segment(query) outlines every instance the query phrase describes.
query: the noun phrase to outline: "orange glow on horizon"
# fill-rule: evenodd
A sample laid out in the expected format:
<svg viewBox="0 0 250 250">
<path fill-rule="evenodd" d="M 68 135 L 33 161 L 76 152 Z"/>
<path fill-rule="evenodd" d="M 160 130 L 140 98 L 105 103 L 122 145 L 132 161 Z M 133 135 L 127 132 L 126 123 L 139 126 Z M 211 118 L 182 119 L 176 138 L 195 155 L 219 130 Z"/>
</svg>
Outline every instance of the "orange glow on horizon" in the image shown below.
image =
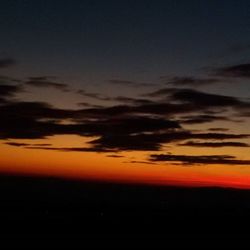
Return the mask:
<svg viewBox="0 0 250 250">
<path fill-rule="evenodd" d="M 145 152 L 132 152 L 120 153 L 124 157 L 118 158 L 106 157 L 111 154 L 72 152 L 63 152 L 47 150 L 34 149 L 26 149 L 19 147 L 12 147 L 8 145 L 2 144 L 1 147 L 3 157 L 1 159 L 0 172 L 4 173 L 49 176 L 87 180 L 106 181 L 128 183 L 137 183 L 155 185 L 194 186 L 208 186 L 229 187 L 250 189 L 250 171 L 248 166 L 207 165 L 185 166 L 178 166 L 164 163 L 156 164 L 147 164 L 140 161 L 146 156 Z M 51 138 L 49 142 L 54 146 L 69 145 L 73 143 L 78 146 L 82 146 L 83 142 L 81 137 L 71 136 L 62 136 L 60 137 Z M 138 163 L 128 163 L 134 160 L 138 160 Z M 45 142 L 41 140 L 36 142 L 39 143 Z"/>
</svg>

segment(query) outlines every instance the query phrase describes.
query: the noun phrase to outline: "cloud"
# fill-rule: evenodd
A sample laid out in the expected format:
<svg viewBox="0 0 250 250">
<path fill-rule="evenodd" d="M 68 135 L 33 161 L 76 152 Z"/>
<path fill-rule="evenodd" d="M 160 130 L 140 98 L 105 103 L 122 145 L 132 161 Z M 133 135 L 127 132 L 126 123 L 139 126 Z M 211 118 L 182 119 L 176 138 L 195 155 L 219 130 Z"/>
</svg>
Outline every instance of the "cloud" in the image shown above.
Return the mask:
<svg viewBox="0 0 250 250">
<path fill-rule="evenodd" d="M 214 69 L 213 68 L 213 73 L 218 76 L 223 77 L 241 78 L 250 78 L 250 64 L 248 63 L 244 64 L 239 64 L 230 66 L 222 67 Z"/>
<path fill-rule="evenodd" d="M 16 64 L 16 61 L 14 59 L 10 58 L 1 58 L 0 61 L 0 69 L 5 68 L 11 67 L 12 66 Z"/>
<path fill-rule="evenodd" d="M 8 102 L 5 104 L 0 106 L 0 113 L 1 117 L 0 128 L 0 138 L 4 139 L 13 138 L 32 139 L 45 138 L 46 136 L 60 134 L 67 134 L 67 129 L 62 125 L 58 123 L 61 119 L 65 119 L 71 116 L 71 112 L 66 110 L 56 109 L 46 103 L 34 102 Z"/>
<path fill-rule="evenodd" d="M 169 78 L 166 83 L 166 84 L 176 86 L 199 86 L 208 85 L 216 83 L 221 82 L 221 79 L 217 78 L 201 78 L 186 76 L 187 77 L 182 77 L 174 76 L 176 77 Z"/>
<path fill-rule="evenodd" d="M 125 85 L 135 87 L 151 87 L 156 85 L 152 83 L 142 82 L 132 81 L 128 80 L 116 79 L 112 79 L 108 80 L 109 83 L 119 85 Z"/>
<path fill-rule="evenodd" d="M 102 108 L 102 106 L 101 105 L 97 105 L 86 102 L 81 102 L 76 104 L 81 107 L 96 108 Z"/>
<path fill-rule="evenodd" d="M 164 130 L 171 130 L 180 128 L 179 124 L 174 121 L 165 120 L 161 119 L 155 119 L 143 117 L 139 117 L 135 118 L 126 118 L 115 120 L 108 120 L 105 127 L 100 128 L 101 133 L 101 137 L 97 139 L 91 141 L 88 143 L 93 145 L 93 147 L 102 148 L 113 149 L 121 151 L 134 150 L 147 151 L 151 150 L 155 151 L 160 149 L 161 145 L 156 139 L 154 142 L 153 134 L 147 134 L 147 132 L 153 133 L 154 132 Z"/>
<path fill-rule="evenodd" d="M 151 138 L 143 135 L 123 135 L 111 134 L 109 135 L 104 135 L 98 139 L 95 139 L 89 143 L 93 145 L 94 149 L 95 147 L 100 148 L 106 148 L 111 150 L 124 151 L 156 151 L 160 150 L 161 146 L 159 142 L 150 140 L 149 139 Z"/>
<path fill-rule="evenodd" d="M 81 95 L 85 97 L 91 98 L 103 101 L 110 101 L 115 102 L 135 105 L 144 104 L 151 104 L 152 102 L 151 100 L 140 98 L 134 98 L 123 96 L 119 96 L 111 97 L 103 95 L 98 93 L 88 92 L 84 90 L 78 90 L 76 93 Z M 83 104 L 85 103 L 84 101 Z M 87 105 L 82 105 L 85 106 Z"/>
<path fill-rule="evenodd" d="M 246 143 L 238 142 L 199 142 L 189 141 L 181 144 L 177 144 L 180 146 L 199 147 L 248 147 L 250 146 Z"/>
<path fill-rule="evenodd" d="M 115 158 L 124 158 L 124 156 L 120 155 L 113 154 L 111 155 L 106 155 L 106 157 Z"/>
<path fill-rule="evenodd" d="M 194 164 L 204 164 L 208 165 L 215 164 L 240 165 L 250 165 L 250 160 L 242 160 L 236 159 L 236 157 L 228 155 L 201 155 L 197 156 L 185 155 L 162 154 L 151 154 L 149 160 L 153 162 L 175 162 L 180 163 L 193 165 Z"/>
<path fill-rule="evenodd" d="M 193 133 L 186 131 L 168 131 L 170 132 L 160 133 L 156 132 L 151 134 L 143 133 L 133 135 L 129 134 L 115 134 L 103 135 L 99 138 L 89 142 L 91 145 L 92 143 L 94 147 L 114 149 L 121 151 L 133 150 L 146 151 L 158 151 L 162 149 L 162 145 L 168 143 L 172 143 L 182 141 L 189 139 L 217 140 L 236 139 L 244 139 L 249 138 L 250 135 L 240 134 L 235 134 L 213 133 Z"/>
<path fill-rule="evenodd" d="M 157 163 L 148 161 L 139 161 L 133 160 L 131 161 L 127 161 L 122 163 L 136 164 L 146 164 L 153 165 L 157 165 Z"/>
<path fill-rule="evenodd" d="M 192 133 L 183 129 L 177 120 L 169 119 L 167 115 L 182 113 L 189 111 L 189 105 L 163 104 L 152 104 L 115 106 L 106 108 L 91 108 L 76 110 L 68 110 L 55 108 L 47 103 L 35 102 L 10 102 L 0 106 L 1 121 L 0 126 L 0 138 L 5 139 L 39 139 L 54 135 L 72 134 L 82 136 L 99 137 L 89 142 L 91 150 L 99 151 L 108 150 L 112 151 L 121 150 L 138 150 L 147 151 L 151 150 L 156 151 L 161 149 L 162 144 L 175 142 L 190 139 L 216 140 L 235 139 L 243 139 L 249 136 L 245 134 L 206 133 Z M 70 123 L 64 122 L 62 121 L 70 121 Z"/>
<path fill-rule="evenodd" d="M 212 132 L 217 131 L 221 131 L 222 132 L 229 131 L 229 129 L 227 128 L 222 128 L 217 127 L 213 128 L 209 128 L 208 131 L 214 131 Z"/>
<path fill-rule="evenodd" d="M 169 89 L 164 89 L 164 95 L 161 90 L 157 92 L 157 96 L 164 97 L 164 99 L 156 100 L 153 98 L 132 98 L 123 96 L 107 97 L 92 93 L 82 92 L 82 94 L 86 94 L 95 98 L 108 98 L 113 101 L 122 102 L 112 106 L 89 106 L 89 104 L 83 103 L 83 108 L 77 109 L 60 109 L 46 103 L 41 102 L 9 101 L 4 102 L 0 107 L 1 122 L 0 123 L 0 138 L 5 140 L 10 139 L 41 139 L 56 135 L 75 135 L 92 138 L 87 143 L 89 147 L 72 147 L 68 148 L 62 147 L 55 148 L 50 145 L 20 145 L 14 144 L 11 146 L 22 146 L 32 149 L 38 149 L 64 151 L 85 152 L 102 152 L 143 151 L 160 151 L 166 144 L 185 143 L 186 140 L 203 140 L 210 144 L 212 139 L 214 145 L 206 144 L 207 147 L 216 146 L 223 140 L 242 139 L 249 138 L 249 134 L 220 133 L 212 131 L 211 133 L 195 133 L 182 127 L 186 124 L 196 124 L 221 120 L 230 122 L 234 120 L 226 116 L 225 108 L 233 108 L 241 109 L 249 104 L 234 97 L 207 93 L 189 89 L 181 89 L 171 88 Z M 2 96 L 11 96 L 18 90 L 4 87 L 2 91 Z M 239 144 L 231 144 L 231 146 L 239 147 Z M 43 78 L 37 80 L 42 82 Z"/>
<path fill-rule="evenodd" d="M 52 77 L 42 76 L 40 77 L 29 77 L 27 81 L 24 82 L 24 84 L 35 87 L 42 88 L 53 88 L 58 89 L 65 92 L 69 91 L 68 86 L 68 85 L 64 83 L 60 83 L 52 81 L 51 78 Z"/>
<path fill-rule="evenodd" d="M 3 97 L 10 97 L 14 95 L 22 90 L 21 86 L 15 85 L 8 85 L 0 84 L 0 96 Z"/>
<path fill-rule="evenodd" d="M 3 143 L 10 146 L 21 147 L 29 146 L 31 144 L 24 143 L 10 142 L 5 142 L 7 143 Z"/>
<path fill-rule="evenodd" d="M 51 146 L 51 144 L 47 143 L 42 143 L 34 144 L 26 143 L 10 142 L 5 142 L 4 144 L 11 146 L 20 147 L 28 147 L 32 146 L 43 147 Z"/>
<path fill-rule="evenodd" d="M 233 121 L 227 117 L 223 116 L 205 115 L 197 115 L 195 116 L 188 116 L 180 117 L 182 118 L 178 121 L 182 124 L 199 124 L 211 122 L 220 121 L 218 120 L 227 121 Z"/>
<path fill-rule="evenodd" d="M 208 93 L 203 92 L 192 89 L 186 89 L 168 88 L 164 88 L 148 94 L 145 94 L 150 97 L 164 97 L 170 100 L 175 102 L 179 102 L 184 105 L 191 105 L 191 104 L 195 106 L 195 107 L 199 106 L 201 108 L 199 109 L 212 108 L 218 108 L 229 107 L 239 109 L 249 109 L 250 107 L 250 103 L 242 101 L 238 98 L 230 96 L 216 94 Z"/>
<path fill-rule="evenodd" d="M 145 115 L 162 116 L 166 117 L 171 115 L 187 113 L 195 111 L 200 110 L 200 108 L 196 106 L 184 104 L 174 104 L 167 102 L 156 102 L 150 101 L 150 102 L 146 104 L 122 105 L 116 105 L 107 107 L 87 109 L 79 111 L 79 115 L 83 115 L 94 118 L 103 117 L 117 116 L 132 115 L 137 115 L 141 114 Z"/>
<path fill-rule="evenodd" d="M 72 152 L 89 152 L 104 153 L 117 152 L 114 150 L 102 148 L 98 148 L 92 147 L 94 148 L 80 147 L 67 147 L 69 148 L 63 147 L 43 147 L 33 146 L 24 147 L 27 149 L 36 149 L 52 151 Z"/>
<path fill-rule="evenodd" d="M 91 98 L 102 101 L 114 102 L 118 102 L 118 103 L 137 106 L 140 105 L 154 104 L 155 103 L 151 100 L 150 100 L 143 98 L 135 98 L 123 96 L 117 96 L 113 97 L 102 95 L 98 93 L 88 92 L 84 90 L 80 89 L 82 90 L 78 90 L 76 93 L 81 95 L 85 97 Z M 81 101 L 80 106 L 90 106 L 99 108 L 102 106 L 90 105 L 86 102 L 82 102 Z"/>
<path fill-rule="evenodd" d="M 223 133 L 190 133 L 188 136 L 188 132 L 185 139 L 209 139 L 218 140 L 235 139 L 245 139 L 250 137 L 250 134 L 241 134 Z M 183 138 L 185 137 L 184 135 Z"/>
<path fill-rule="evenodd" d="M 84 90 L 78 90 L 76 93 L 81 95 L 85 97 L 91 98 L 103 101 L 111 101 L 112 99 L 112 98 L 102 95 L 98 93 L 88 92 Z"/>
<path fill-rule="evenodd" d="M 22 89 L 21 85 L 14 85 L 0 84 L 0 103 L 8 102 L 9 98 L 16 96 L 14 95 L 20 92 L 23 91 L 23 87 Z"/>
<path fill-rule="evenodd" d="M 110 130 L 106 130 L 101 127 L 88 130 L 84 125 L 58 125 L 59 127 L 54 132 L 54 135 L 59 134 L 75 134 L 85 136 L 91 136 L 95 135 L 100 138 L 88 141 L 89 147 L 74 147 L 70 148 L 58 147 L 59 148 L 51 147 L 47 147 L 47 145 L 32 144 L 26 145 L 18 145 L 15 143 L 7 143 L 8 145 L 17 146 L 24 146 L 30 149 L 41 149 L 48 150 L 84 152 L 110 152 L 133 151 L 159 151 L 164 144 L 184 141 L 188 139 L 216 140 L 239 139 L 244 139 L 249 137 L 249 135 L 241 134 L 206 133 L 193 133 L 185 131 L 170 131 L 162 133 L 157 132 L 149 133 L 131 133 L 131 129 L 126 130 L 126 129 L 115 131 L 113 126 L 111 126 Z M 32 138 L 27 131 L 20 131 L 20 135 L 14 134 L 14 137 L 23 138 L 23 134 L 27 138 Z M 39 137 L 50 134 L 54 130 L 48 129 L 48 131 L 41 131 L 35 135 Z M 238 147 L 238 144 L 232 142 L 230 146 Z M 218 142 L 217 146 L 227 145 Z M 207 145 L 207 147 L 211 147 L 212 143 Z M 31 135 L 35 136 L 32 132 Z M 216 143 L 212 144 L 216 145 Z"/>
<path fill-rule="evenodd" d="M 234 106 L 238 106 L 243 105 L 241 101 L 234 97 L 222 95 L 206 93 L 190 89 L 185 89 L 181 90 L 177 90 L 172 93 L 171 98 L 176 101 L 191 103 L 205 107 L 217 107 Z"/>
<path fill-rule="evenodd" d="M 5 85 L 10 84 L 22 83 L 21 82 L 21 80 L 8 76 L 2 75 L 0 75 L 0 84 L 7 84 Z"/>
<path fill-rule="evenodd" d="M 141 141 L 136 142 L 135 134 L 138 134 L 163 130 L 176 129 L 180 128 L 178 122 L 160 118 L 153 118 L 137 116 L 125 116 L 114 118 L 115 117 L 108 118 L 100 117 L 96 120 L 89 120 L 86 116 L 86 114 L 79 111 L 56 109 L 45 103 L 31 102 L 16 102 L 0 106 L 0 112 L 2 119 L 0 126 L 0 138 L 5 139 L 39 139 L 46 138 L 47 136 L 67 134 L 73 134 L 83 136 L 100 136 L 99 140 L 90 142 L 93 148 L 92 150 L 99 151 L 107 150 L 112 151 L 120 149 L 127 150 L 131 150 L 133 149 L 140 150 L 158 149 L 160 146 L 156 144 L 150 144 L 150 142 L 143 146 Z M 77 120 L 72 124 L 63 124 L 59 122 L 66 119 Z M 111 137 L 120 141 L 115 144 L 112 140 L 107 140 Z"/>
<path fill-rule="evenodd" d="M 127 104 L 138 105 L 148 105 L 153 104 L 155 103 L 151 100 L 140 98 L 133 98 L 122 96 L 116 96 L 118 97 L 113 97 L 112 100 L 115 101 Z"/>
</svg>

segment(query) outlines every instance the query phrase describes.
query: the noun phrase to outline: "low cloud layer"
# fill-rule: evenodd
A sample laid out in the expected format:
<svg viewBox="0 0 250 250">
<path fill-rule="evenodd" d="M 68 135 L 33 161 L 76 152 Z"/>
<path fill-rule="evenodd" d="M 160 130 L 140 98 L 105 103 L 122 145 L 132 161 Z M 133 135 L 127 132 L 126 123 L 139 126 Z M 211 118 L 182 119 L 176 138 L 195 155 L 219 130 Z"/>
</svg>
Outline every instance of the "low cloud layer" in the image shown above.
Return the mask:
<svg viewBox="0 0 250 250">
<path fill-rule="evenodd" d="M 24 81 L 24 84 L 27 85 L 40 88 L 53 88 L 58 89 L 64 91 L 68 91 L 68 85 L 63 83 L 61 83 L 51 80 L 51 77 L 43 76 L 41 77 L 29 77 L 28 80 Z"/>
<path fill-rule="evenodd" d="M 177 86 L 192 87 L 208 85 L 221 82 L 222 80 L 218 78 L 206 78 L 186 76 L 187 77 L 180 77 L 176 76 L 171 78 L 170 78 L 166 80 L 166 84 L 168 85 Z"/>
<path fill-rule="evenodd" d="M 181 146 L 198 147 L 210 147 L 214 148 L 223 147 L 248 147 L 250 146 L 246 143 L 240 142 L 201 142 L 189 141 L 178 145 Z"/>
<path fill-rule="evenodd" d="M 216 164 L 237 165 L 248 165 L 250 164 L 250 160 L 239 160 L 234 157 L 235 156 L 225 155 L 202 155 L 198 156 L 182 155 L 162 154 L 153 154 L 150 156 L 150 160 L 154 162 L 175 162 L 180 163 L 193 165 L 194 164 L 203 164 L 210 165 Z"/>
<path fill-rule="evenodd" d="M 89 92 L 82 89 L 77 91 L 72 90 L 68 84 L 59 82 L 54 78 L 46 76 L 30 77 L 23 80 L 7 80 L 12 78 L 6 77 L 5 82 L 0 85 L 0 113 L 1 117 L 0 128 L 0 139 L 8 146 L 25 148 L 67 152 L 87 152 L 110 153 L 109 157 L 119 158 L 119 153 L 126 151 L 143 151 L 150 156 L 150 161 L 142 161 L 154 163 L 158 161 L 186 164 L 212 164 L 249 165 L 249 160 L 242 160 L 230 155 L 219 155 L 201 156 L 183 155 L 161 154 L 166 146 L 181 147 L 219 148 L 230 147 L 244 148 L 250 146 L 242 140 L 250 139 L 250 135 L 246 133 L 235 133 L 227 128 L 222 128 L 217 125 L 221 122 L 226 122 L 230 128 L 231 123 L 244 123 L 250 108 L 250 102 L 237 97 L 197 90 L 188 87 L 215 84 L 222 81 L 221 77 L 248 77 L 248 64 L 216 69 L 216 77 L 174 77 L 166 83 L 171 86 L 152 91 L 138 97 L 132 97 L 119 95 L 110 96 Z M 32 87 L 41 88 L 53 88 L 82 96 L 83 100 L 79 105 L 79 109 L 59 109 L 45 102 L 25 101 L 14 98 L 24 90 L 22 89 Z M 15 139 L 43 139 L 58 135 L 75 135 L 89 138 L 85 147 L 55 147 L 49 144 L 21 143 Z M 137 85 L 144 84 L 130 81 L 113 79 L 108 81 L 113 84 Z M 189 127 L 205 124 L 212 124 L 210 129 L 194 131 Z M 11 62 L 0 60 L 0 67 L 10 67 Z M 103 101 L 105 105 L 90 104 L 95 100 Z M 85 98 L 93 99 L 90 103 Z M 154 155 L 153 152 L 160 152 Z M 238 120 L 239 116 L 243 120 Z"/>
<path fill-rule="evenodd" d="M 15 65 L 16 63 L 16 61 L 12 58 L 0 58 L 0 69 L 4 68 L 8 68 Z"/>
<path fill-rule="evenodd" d="M 107 81 L 109 82 L 109 83 L 117 85 L 121 85 L 135 87 L 151 87 L 155 85 L 156 84 L 144 82 L 140 82 L 128 80 L 118 79 L 111 79 Z"/>
<path fill-rule="evenodd" d="M 218 76 L 224 77 L 241 78 L 250 78 L 250 64 L 248 63 L 244 64 L 241 64 L 229 66 L 218 68 L 214 70 L 214 73 Z"/>
</svg>

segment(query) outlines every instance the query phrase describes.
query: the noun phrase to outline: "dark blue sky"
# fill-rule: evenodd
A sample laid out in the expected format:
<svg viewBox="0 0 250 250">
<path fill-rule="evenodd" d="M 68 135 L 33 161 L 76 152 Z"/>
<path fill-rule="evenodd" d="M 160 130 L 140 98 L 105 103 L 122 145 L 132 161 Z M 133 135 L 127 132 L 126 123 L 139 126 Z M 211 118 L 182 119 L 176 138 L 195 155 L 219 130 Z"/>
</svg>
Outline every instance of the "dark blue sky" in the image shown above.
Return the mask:
<svg viewBox="0 0 250 250">
<path fill-rule="evenodd" d="M 250 1 L 242 1 L 148 1 L 52 1 L 10 0 L 1 2 L 0 15 L 1 44 L 0 57 L 14 57 L 20 65 L 11 71 L 21 76 L 38 75 L 55 75 L 81 85 L 88 84 L 105 84 L 105 80 L 116 78 L 130 80 L 157 82 L 160 75 L 185 75 L 200 72 L 200 68 L 218 65 L 244 63 L 248 60 L 246 53 L 250 52 L 247 48 L 250 43 Z M 244 48 L 238 51 L 232 55 L 231 47 Z"/>
</svg>

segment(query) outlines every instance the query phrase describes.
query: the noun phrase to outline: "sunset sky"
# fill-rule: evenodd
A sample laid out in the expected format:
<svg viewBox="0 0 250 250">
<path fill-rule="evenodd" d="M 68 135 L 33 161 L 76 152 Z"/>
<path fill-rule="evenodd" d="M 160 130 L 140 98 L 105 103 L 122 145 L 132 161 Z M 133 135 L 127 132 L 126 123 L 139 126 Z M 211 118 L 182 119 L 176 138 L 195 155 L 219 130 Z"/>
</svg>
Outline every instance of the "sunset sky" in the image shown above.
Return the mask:
<svg viewBox="0 0 250 250">
<path fill-rule="evenodd" d="M 173 1 L 118 1 L 10 0 L 0 2 L 0 113 L 1 117 L 0 128 L 0 173 L 37 175 L 119 182 L 185 186 L 218 186 L 223 187 L 250 188 L 250 83 L 250 2 L 246 0 Z"/>
</svg>

